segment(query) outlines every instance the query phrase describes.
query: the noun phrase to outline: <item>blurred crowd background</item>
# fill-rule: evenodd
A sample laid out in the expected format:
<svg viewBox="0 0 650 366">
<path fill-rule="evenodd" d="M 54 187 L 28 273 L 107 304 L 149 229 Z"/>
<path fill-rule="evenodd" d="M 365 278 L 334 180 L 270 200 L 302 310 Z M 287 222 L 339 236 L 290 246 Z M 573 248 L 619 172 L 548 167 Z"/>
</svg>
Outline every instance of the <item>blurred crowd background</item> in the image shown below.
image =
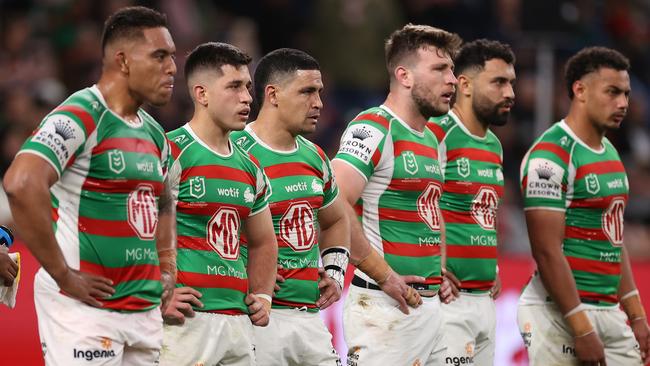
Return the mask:
<svg viewBox="0 0 650 366">
<path fill-rule="evenodd" d="M 515 0 L 209 0 L 107 1 L 75 0 L 0 0 L 0 176 L 4 173 L 22 143 L 45 115 L 74 91 L 92 85 L 100 73 L 102 22 L 119 7 L 143 4 L 166 13 L 177 50 L 178 75 L 172 103 L 163 108 L 148 108 L 167 130 L 180 126 L 191 117 L 192 108 L 181 71 L 187 54 L 197 44 L 208 41 L 229 42 L 247 51 L 255 61 L 267 52 L 280 47 L 300 48 L 314 55 L 320 62 L 325 82 L 324 107 L 317 132 L 310 137 L 327 151 L 331 157 L 335 154 L 339 138 L 347 122 L 363 109 L 381 103 L 387 92 L 388 78 L 383 55 L 383 42 L 390 33 L 408 22 L 432 25 L 457 33 L 466 41 L 488 37 L 510 43 L 517 57 L 516 105 L 508 125 L 494 129 L 503 144 L 507 193 L 500 214 L 500 253 L 525 253 L 529 251 L 519 193 L 519 163 L 535 136 L 566 114 L 569 102 L 563 80 L 563 65 L 568 57 L 584 46 L 601 45 L 616 48 L 631 59 L 632 92 L 629 113 L 621 129 L 609 136 L 621 153 L 629 177 L 631 194 L 625 222 L 626 242 L 634 259 L 650 259 L 650 0 L 547 0 L 543 1 Z M 0 223 L 10 222 L 6 201 L 0 201 Z"/>
</svg>

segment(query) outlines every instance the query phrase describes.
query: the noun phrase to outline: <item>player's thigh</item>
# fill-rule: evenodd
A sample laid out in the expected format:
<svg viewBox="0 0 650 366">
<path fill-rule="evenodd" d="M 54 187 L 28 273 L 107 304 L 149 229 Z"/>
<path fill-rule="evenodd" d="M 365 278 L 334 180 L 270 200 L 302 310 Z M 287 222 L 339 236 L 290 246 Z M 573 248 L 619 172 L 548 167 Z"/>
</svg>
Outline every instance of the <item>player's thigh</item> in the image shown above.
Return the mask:
<svg viewBox="0 0 650 366">
<path fill-rule="evenodd" d="M 290 351 L 291 345 L 288 338 L 293 326 L 290 322 L 286 322 L 280 310 L 272 309 L 268 325 L 264 327 L 253 326 L 253 342 L 257 364 L 270 366 L 283 365 L 285 357 L 285 352 Z"/>
<path fill-rule="evenodd" d="M 618 308 L 617 309 L 608 311 L 596 311 L 593 315 L 602 340 L 605 345 L 605 350 L 606 360 L 608 365 L 642 365 L 640 349 L 637 341 L 634 336 L 633 331 L 627 323 L 627 317 L 623 311 Z"/>
<path fill-rule="evenodd" d="M 226 328 L 223 333 L 220 341 L 227 343 L 224 347 L 226 349 L 225 354 L 218 365 L 223 366 L 245 366 L 256 365 L 253 341 L 253 326 L 248 316 L 243 315 L 241 316 L 225 316 L 227 324 Z M 261 362 L 256 364 L 264 365 Z"/>
<path fill-rule="evenodd" d="M 341 362 L 340 357 L 336 351 L 332 344 L 332 336 L 323 321 L 316 312 L 311 314 L 303 314 L 306 327 L 300 329 L 295 333 L 296 341 L 301 345 L 300 350 L 303 355 L 301 362 L 296 363 L 296 366 L 301 365 L 328 366 L 340 366 Z"/>
<path fill-rule="evenodd" d="M 444 336 L 441 341 L 446 348 L 441 364 L 445 365 L 464 364 L 474 365 L 473 353 L 476 345 L 476 339 L 477 329 L 475 329 L 478 324 L 477 318 L 479 315 L 472 312 L 472 304 L 461 295 L 459 299 L 449 304 L 441 304 L 442 326 Z"/>
<path fill-rule="evenodd" d="M 561 315 L 554 306 L 548 305 L 519 305 L 518 310 L 517 322 L 521 333 L 528 353 L 530 366 L 549 366 L 554 365 L 569 366 L 578 365 L 578 361 L 575 355 L 575 349 L 573 339 L 567 330 Z"/>
<path fill-rule="evenodd" d="M 163 344 L 161 352 L 160 361 L 160 366 L 193 365 L 197 363 L 216 364 L 224 355 L 230 343 L 228 339 L 223 336 L 226 323 L 225 316 L 218 314 L 203 313 L 197 312 L 193 318 L 186 318 L 184 325 L 165 325 L 163 329 Z"/>
<path fill-rule="evenodd" d="M 159 361 L 162 344 L 163 333 L 162 320 L 160 309 L 157 307 L 146 312 L 130 314 L 118 314 L 123 318 L 122 320 L 128 327 L 126 342 L 124 349 L 123 361 L 123 365 L 127 366 L 132 365 L 157 365 Z"/>
</svg>

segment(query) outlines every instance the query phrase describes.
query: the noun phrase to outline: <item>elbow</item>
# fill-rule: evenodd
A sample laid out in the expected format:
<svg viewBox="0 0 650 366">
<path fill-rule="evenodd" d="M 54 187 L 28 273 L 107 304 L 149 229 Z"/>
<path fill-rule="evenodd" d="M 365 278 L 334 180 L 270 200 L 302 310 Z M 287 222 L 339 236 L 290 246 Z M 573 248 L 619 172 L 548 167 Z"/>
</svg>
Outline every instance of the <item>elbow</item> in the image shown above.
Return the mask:
<svg viewBox="0 0 650 366">
<path fill-rule="evenodd" d="M 552 250 L 548 248 L 533 248 L 532 255 L 534 259 L 538 266 L 543 265 L 552 261 L 556 258 L 558 254 L 561 254 L 561 252 L 557 250 Z"/>
<path fill-rule="evenodd" d="M 16 198 L 21 196 L 21 192 L 26 188 L 27 183 L 25 179 L 21 179 L 20 175 L 12 174 L 12 172 L 7 172 L 4 177 L 2 181 L 3 187 L 5 192 L 7 196 L 10 201 Z"/>
</svg>

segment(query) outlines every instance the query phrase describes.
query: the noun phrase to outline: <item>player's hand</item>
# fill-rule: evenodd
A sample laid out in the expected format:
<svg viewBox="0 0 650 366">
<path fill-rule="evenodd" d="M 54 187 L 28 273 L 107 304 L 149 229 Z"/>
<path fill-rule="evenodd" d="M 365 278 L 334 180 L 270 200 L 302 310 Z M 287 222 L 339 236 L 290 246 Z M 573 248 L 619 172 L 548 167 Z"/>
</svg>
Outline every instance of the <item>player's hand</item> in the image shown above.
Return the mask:
<svg viewBox="0 0 650 366">
<path fill-rule="evenodd" d="M 325 309 L 340 299 L 342 290 L 336 281 L 331 278 L 325 271 L 323 268 L 319 268 L 318 272 L 320 277 L 320 280 L 318 286 L 320 292 L 320 296 L 316 303 L 316 304 L 321 310 Z"/>
<path fill-rule="evenodd" d="M 574 337 L 575 343 L 575 353 L 581 365 L 590 366 L 606 366 L 606 363 L 604 350 L 604 346 L 597 333 L 595 331 L 582 337 Z"/>
<path fill-rule="evenodd" d="M 405 314 L 409 314 L 409 306 L 416 308 L 422 304 L 422 299 L 415 289 L 407 285 L 407 283 L 424 283 L 426 279 L 422 277 L 413 275 L 401 276 L 392 271 L 391 271 L 387 278 L 380 286 L 380 287 L 385 293 L 398 302 L 399 309 Z"/>
<path fill-rule="evenodd" d="M 640 347 L 641 355 L 644 365 L 650 361 L 650 329 L 646 318 L 642 318 L 634 321 L 630 321 L 630 325 L 633 331 L 635 337 Z"/>
<path fill-rule="evenodd" d="M 112 287 L 113 282 L 108 278 L 68 268 L 68 269 L 60 278 L 55 279 L 62 292 L 68 296 L 95 307 L 101 307 L 102 303 L 98 299 L 109 297 L 115 293 L 115 289 Z"/>
<path fill-rule="evenodd" d="M 8 287 L 12 286 L 18 272 L 18 267 L 17 263 L 12 260 L 9 256 L 7 250 L 4 248 L 0 248 L 0 284 Z"/>
<path fill-rule="evenodd" d="M 500 294 L 502 288 L 502 284 L 500 278 L 501 277 L 497 274 L 496 278 L 495 283 L 491 289 L 490 290 L 490 295 L 495 301 Z"/>
<path fill-rule="evenodd" d="M 194 317 L 195 315 L 192 305 L 201 308 L 205 305 L 199 300 L 203 296 L 200 292 L 193 288 L 189 287 L 181 287 L 179 288 L 175 288 L 171 291 L 172 295 L 171 299 L 167 307 L 162 310 L 163 319 L 165 324 L 172 325 L 183 325 L 186 317 Z"/>
<path fill-rule="evenodd" d="M 161 307 L 163 314 L 171 302 L 175 286 L 175 280 L 174 275 L 165 271 L 161 271 L 161 283 L 163 288 L 163 292 L 161 298 Z"/>
<path fill-rule="evenodd" d="M 249 313 L 249 317 L 253 325 L 263 327 L 268 325 L 270 318 L 271 303 L 270 303 L 265 299 L 257 296 L 253 294 L 248 294 L 245 299 L 245 302 L 248 307 Z"/>
<path fill-rule="evenodd" d="M 459 290 L 461 283 L 452 272 L 447 270 L 443 268 L 441 271 L 442 275 L 442 281 L 439 293 L 440 298 L 443 303 L 448 304 L 455 300 L 455 299 L 459 297 Z"/>
<path fill-rule="evenodd" d="M 279 270 L 283 269 L 283 267 L 282 266 L 278 264 L 277 267 L 278 272 L 276 272 L 276 281 L 274 285 L 274 290 L 273 295 L 275 296 L 278 291 L 280 290 L 280 286 L 279 283 L 281 283 L 285 282 L 285 278 L 281 275 L 279 274 Z"/>
</svg>

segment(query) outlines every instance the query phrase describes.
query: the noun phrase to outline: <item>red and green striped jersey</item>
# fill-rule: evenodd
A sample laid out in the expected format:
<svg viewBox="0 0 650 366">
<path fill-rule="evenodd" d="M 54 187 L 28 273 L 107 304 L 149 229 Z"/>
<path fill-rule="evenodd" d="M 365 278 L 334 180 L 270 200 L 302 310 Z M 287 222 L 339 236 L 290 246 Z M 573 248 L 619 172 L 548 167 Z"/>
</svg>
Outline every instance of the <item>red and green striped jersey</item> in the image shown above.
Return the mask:
<svg viewBox="0 0 650 366">
<path fill-rule="evenodd" d="M 158 220 L 158 203 L 169 161 L 169 147 L 163 130 L 154 119 L 143 110 L 138 110 L 139 123 L 127 122 L 108 108 L 98 88 L 94 86 L 75 93 L 45 117 L 41 124 L 24 144 L 18 154 L 28 153 L 38 155 L 50 164 L 60 178 L 50 189 L 55 236 L 69 266 L 74 269 L 107 277 L 113 281 L 115 292 L 111 297 L 101 300 L 102 308 L 126 312 L 149 310 L 159 305 L 162 292 L 158 257 L 154 238 Z M 47 281 L 57 288 L 53 279 L 43 272 Z"/>
<path fill-rule="evenodd" d="M 198 311 L 228 314 L 243 314 L 248 312 L 244 300 L 248 290 L 246 263 L 240 252 L 240 237 L 243 223 L 248 218 L 267 208 L 267 184 L 262 170 L 256 161 L 229 141 L 230 152 L 227 156 L 217 153 L 195 135 L 190 126 L 186 125 L 168 133 L 173 159 L 169 174 L 170 183 L 177 208 L 177 264 L 178 270 L 177 287 L 187 286 L 192 287 L 202 293 L 201 301 L 205 307 L 193 309 Z"/>
<path fill-rule="evenodd" d="M 286 280 L 280 286 L 273 299 L 272 308 L 305 308 L 309 311 L 319 311 L 315 304 L 320 295 L 318 287 L 319 248 L 318 243 L 319 229 L 318 212 L 333 203 L 338 193 L 329 160 L 321 148 L 301 136 L 297 136 L 295 149 L 288 151 L 280 151 L 272 149 L 261 140 L 248 125 L 245 130 L 233 132 L 231 138 L 243 149 L 258 159 L 268 178 L 271 186 L 270 207 L 279 250 L 278 255 L 278 264 L 282 267 L 278 271 Z"/>
<path fill-rule="evenodd" d="M 497 254 L 497 211 L 504 189 L 504 178 L 502 170 L 502 147 L 496 135 L 489 129 L 484 137 L 472 135 L 455 114 L 451 111 L 448 115 L 430 120 L 428 127 L 436 136 L 439 142 L 439 160 L 444 177 L 443 194 L 439 202 L 444 220 L 447 251 L 447 269 L 453 272 L 461 282 L 461 289 L 479 292 L 487 292 L 493 286 L 496 276 Z"/>
<path fill-rule="evenodd" d="M 440 238 L 441 217 L 439 205 L 443 180 L 438 159 L 437 140 L 433 133 L 425 128 L 423 132 L 414 130 L 385 106 L 365 110 L 350 122 L 342 137 L 336 158 L 353 167 L 367 182 L 356 207 L 366 238 L 396 272 L 402 275 L 416 275 L 425 277 L 429 289 L 436 290 L 441 282 Z M 373 281 L 357 269 L 356 274 L 367 281 Z"/>
<path fill-rule="evenodd" d="M 524 158 L 521 168 L 521 181 L 525 210 L 541 209 L 565 212 L 565 234 L 563 242 L 563 252 L 570 267 L 583 303 L 599 305 L 612 305 L 618 302 L 617 294 L 621 275 L 621 248 L 623 244 L 623 215 L 628 197 L 628 182 L 624 167 L 616 150 L 605 137 L 600 150 L 593 150 L 577 137 L 564 121 L 560 121 L 547 130 L 533 145 Z M 548 296 L 536 275 L 532 281 L 538 283 L 527 287 L 522 296 L 522 303 L 536 303 L 546 301 Z"/>
</svg>

